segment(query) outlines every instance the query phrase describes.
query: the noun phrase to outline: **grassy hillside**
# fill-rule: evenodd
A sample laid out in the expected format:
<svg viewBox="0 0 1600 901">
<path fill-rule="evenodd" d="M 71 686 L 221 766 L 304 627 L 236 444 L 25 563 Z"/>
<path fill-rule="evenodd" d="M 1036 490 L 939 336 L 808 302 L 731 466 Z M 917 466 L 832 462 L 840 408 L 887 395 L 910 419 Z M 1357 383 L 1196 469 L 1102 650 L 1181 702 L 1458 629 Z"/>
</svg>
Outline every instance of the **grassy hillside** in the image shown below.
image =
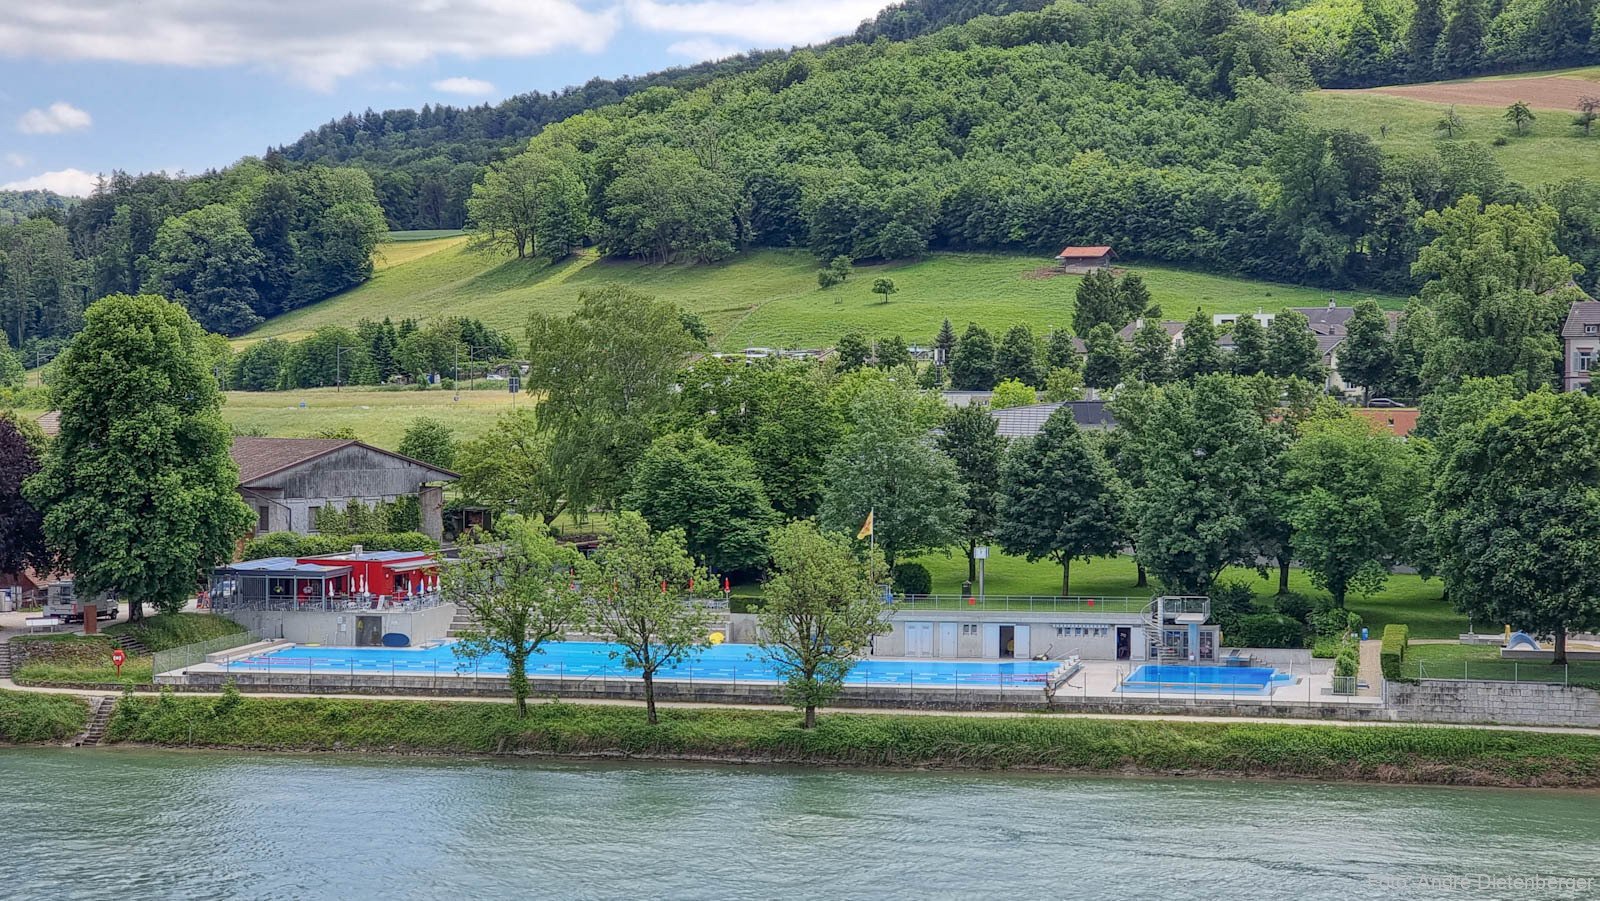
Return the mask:
<svg viewBox="0 0 1600 901">
<path fill-rule="evenodd" d="M 396 450 L 407 426 L 418 416 L 430 416 L 450 422 L 459 440 L 476 437 L 489 429 L 500 412 L 511 409 L 513 401 L 502 381 L 495 390 L 487 387 L 459 392 L 439 390 L 418 391 L 309 389 L 279 392 L 227 392 L 223 413 L 225 420 L 237 429 L 260 432 L 273 437 L 308 437 L 325 430 L 351 428 L 362 441 Z M 525 395 L 519 395 L 514 402 L 525 407 L 533 402 Z"/>
<path fill-rule="evenodd" d="M 471 315 L 519 336 L 530 312 L 572 310 L 582 289 L 614 281 L 668 299 L 704 317 L 720 350 L 755 346 L 828 346 L 849 328 L 860 328 L 870 336 L 905 335 L 909 340 L 930 339 L 945 316 L 960 325 L 975 320 L 997 331 L 1022 320 L 1041 330 L 1070 324 L 1077 277 L 1045 274 L 1047 259 L 1014 255 L 936 254 L 919 261 L 860 267 L 846 284 L 825 291 L 816 287 L 816 259 L 802 251 L 756 251 L 716 265 L 661 265 L 603 260 L 592 250 L 552 266 L 469 250 L 463 237 L 385 245 L 377 274 L 369 283 L 329 300 L 271 320 L 244 339 L 272 336 L 298 337 L 321 325 L 350 324 L 361 318 Z M 1198 307 L 1211 312 L 1268 310 L 1325 304 L 1332 296 L 1347 304 L 1362 295 L 1134 264 L 1169 317 L 1185 317 Z M 873 279 L 890 276 L 899 290 L 886 305 L 870 290 Z M 1400 307 L 1402 298 L 1377 296 L 1386 307 Z"/>
<path fill-rule="evenodd" d="M 1571 124 L 1576 112 L 1570 108 L 1550 108 L 1539 102 L 1538 77 L 1519 75 L 1441 83 L 1452 86 L 1482 84 L 1486 92 L 1482 103 L 1460 102 L 1453 104 L 1468 129 L 1457 137 L 1489 145 L 1491 151 L 1512 179 L 1531 186 L 1578 177 L 1600 180 L 1600 128 L 1593 137 L 1586 137 Z M 1391 95 L 1376 91 L 1321 91 L 1306 95 L 1317 121 L 1337 123 L 1372 136 L 1387 152 L 1422 153 L 1440 141 L 1435 125 L 1452 104 Z M 1505 84 L 1527 81 L 1526 99 L 1538 117 L 1526 136 L 1515 136 L 1505 118 Z M 1600 67 L 1538 74 L 1594 80 L 1594 93 L 1600 96 Z M 1503 135 L 1508 143 L 1493 147 L 1492 142 Z"/>
</svg>

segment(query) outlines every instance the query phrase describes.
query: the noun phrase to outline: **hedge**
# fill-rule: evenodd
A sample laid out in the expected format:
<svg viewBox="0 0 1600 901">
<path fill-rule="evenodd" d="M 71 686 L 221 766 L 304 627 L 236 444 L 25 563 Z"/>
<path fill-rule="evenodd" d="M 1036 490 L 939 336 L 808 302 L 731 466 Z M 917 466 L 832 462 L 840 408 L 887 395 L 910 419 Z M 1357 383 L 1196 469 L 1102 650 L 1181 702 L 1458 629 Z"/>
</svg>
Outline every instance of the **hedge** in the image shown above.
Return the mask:
<svg viewBox="0 0 1600 901">
<path fill-rule="evenodd" d="M 302 535 L 291 532 L 275 532 L 253 539 L 246 543 L 242 551 L 243 559 L 259 559 L 271 557 L 301 557 L 349 551 L 355 545 L 361 545 L 365 550 L 380 551 L 435 551 L 439 549 L 438 542 L 419 532 L 372 533 L 341 535 Z"/>
<path fill-rule="evenodd" d="M 895 591 L 902 595 L 931 595 L 932 578 L 928 569 L 920 563 L 908 562 L 897 564 L 893 569 L 892 580 Z"/>
<path fill-rule="evenodd" d="M 1299 621 L 1277 613 L 1259 613 L 1240 617 L 1233 629 L 1224 633 L 1226 643 L 1232 646 L 1258 648 L 1298 648 L 1303 645 L 1304 625 Z"/>
<path fill-rule="evenodd" d="M 1409 638 L 1409 627 L 1403 624 L 1390 624 L 1385 626 L 1381 639 L 1380 660 L 1382 673 L 1385 679 L 1396 680 L 1401 679 L 1401 666 L 1404 660 Z"/>
</svg>

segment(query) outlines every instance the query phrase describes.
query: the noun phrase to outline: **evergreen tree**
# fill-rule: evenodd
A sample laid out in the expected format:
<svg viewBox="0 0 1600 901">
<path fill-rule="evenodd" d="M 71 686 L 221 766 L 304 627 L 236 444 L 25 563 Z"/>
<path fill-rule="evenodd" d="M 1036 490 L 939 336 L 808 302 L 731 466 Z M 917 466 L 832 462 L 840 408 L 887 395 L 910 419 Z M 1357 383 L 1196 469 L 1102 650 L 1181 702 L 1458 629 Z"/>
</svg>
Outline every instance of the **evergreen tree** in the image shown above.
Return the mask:
<svg viewBox="0 0 1600 901">
<path fill-rule="evenodd" d="M 1268 364 L 1268 347 L 1267 332 L 1253 316 L 1241 316 L 1233 326 L 1233 350 L 1230 370 L 1239 375 L 1252 375 L 1266 371 Z"/>
<path fill-rule="evenodd" d="M 1115 323 L 1119 329 L 1137 319 L 1154 315 L 1159 317 L 1159 311 L 1151 312 L 1155 309 L 1152 296 L 1142 277 L 1136 272 L 1130 272 L 1119 279 L 1118 286 L 1121 310 L 1120 322 Z"/>
<path fill-rule="evenodd" d="M 1218 342 L 1215 328 L 1210 316 L 1198 310 L 1186 323 L 1181 338 L 1181 343 L 1175 354 L 1175 368 L 1179 378 L 1189 379 L 1222 371 L 1224 362 Z"/>
<path fill-rule="evenodd" d="M 1435 67 L 1440 75 L 1458 75 L 1470 73 L 1478 69 L 1482 60 L 1483 40 L 1487 29 L 1488 17 L 1485 0 L 1458 0 L 1439 41 L 1435 56 Z"/>
<path fill-rule="evenodd" d="M 1025 324 L 1020 323 L 1011 327 L 1004 335 L 996 353 L 996 381 L 1013 379 L 1027 385 L 1037 387 L 1042 381 L 1039 365 L 1040 351 L 1039 344 L 1032 330 Z"/>
<path fill-rule="evenodd" d="M 1061 408 L 1051 415 L 1038 435 L 1018 441 L 1006 454 L 1001 471 L 996 539 L 1008 554 L 1023 556 L 1030 562 L 1049 558 L 1062 566 L 1062 596 L 1070 595 L 1070 567 L 1073 560 L 1116 554 L 1119 537 L 1120 510 L 1115 475 L 1097 448 L 1078 427 L 1070 409 Z"/>
<path fill-rule="evenodd" d="M 992 390 L 996 382 L 996 349 L 992 335 L 980 326 L 970 322 L 951 356 L 950 369 L 951 386 L 954 390 L 977 391 Z"/>
<path fill-rule="evenodd" d="M 942 366 L 950 365 L 953 352 L 957 342 L 957 338 L 949 318 L 945 318 L 932 344 L 937 352 L 937 362 Z"/>
<path fill-rule="evenodd" d="M 1109 323 L 1114 330 L 1122 327 L 1125 310 L 1116 277 L 1107 269 L 1098 269 L 1085 274 L 1077 287 L 1072 330 L 1079 335 L 1087 336 L 1097 324 Z"/>
<path fill-rule="evenodd" d="M 849 372 L 864 367 L 871 354 L 871 349 L 862 333 L 858 331 L 852 331 L 842 335 L 836 346 L 836 367 L 839 372 Z"/>
<path fill-rule="evenodd" d="M 1127 364 L 1127 349 L 1109 324 L 1101 323 L 1090 330 L 1086 340 L 1087 352 L 1084 369 L 1084 383 L 1090 387 L 1103 390 L 1113 388 L 1123 381 Z"/>
<path fill-rule="evenodd" d="M 1053 329 L 1047 338 L 1045 354 L 1046 368 L 1051 371 L 1064 368 L 1081 369 L 1083 364 L 1082 356 L 1077 350 L 1072 333 L 1064 329 Z"/>
<path fill-rule="evenodd" d="M 27 484 L 28 499 L 45 514 L 44 537 L 63 568 L 74 573 L 76 591 L 84 597 L 115 589 L 130 606 L 130 620 L 141 619 L 145 602 L 174 611 L 194 594 L 198 575 L 233 558 L 235 543 L 255 519 L 238 495 L 238 469 L 229 455 L 230 431 L 221 416 L 221 401 L 201 329 L 181 307 L 158 297 L 114 295 L 95 302 L 86 313 L 84 329 L 58 360 L 52 399 L 61 412 L 60 433 L 51 443 L 42 468 Z"/>
<path fill-rule="evenodd" d="M 975 546 L 987 543 L 994 530 L 1001 459 L 1005 448 L 1005 440 L 997 435 L 997 422 L 982 405 L 969 404 L 952 408 L 946 416 L 937 439 L 939 448 L 954 461 L 958 480 L 966 492 L 961 521 L 961 537 L 968 563 L 968 581 L 976 581 Z"/>
<path fill-rule="evenodd" d="M 1444 18 L 1442 10 L 1442 0 L 1416 0 L 1406 40 L 1406 50 L 1413 76 L 1421 77 L 1432 71 L 1434 63 L 1434 54 L 1444 27 Z"/>
<path fill-rule="evenodd" d="M 1144 383 L 1153 385 L 1166 383 L 1172 379 L 1172 354 L 1171 339 L 1162 323 L 1157 319 L 1146 319 L 1134 334 L 1131 366 L 1135 378 Z"/>
</svg>

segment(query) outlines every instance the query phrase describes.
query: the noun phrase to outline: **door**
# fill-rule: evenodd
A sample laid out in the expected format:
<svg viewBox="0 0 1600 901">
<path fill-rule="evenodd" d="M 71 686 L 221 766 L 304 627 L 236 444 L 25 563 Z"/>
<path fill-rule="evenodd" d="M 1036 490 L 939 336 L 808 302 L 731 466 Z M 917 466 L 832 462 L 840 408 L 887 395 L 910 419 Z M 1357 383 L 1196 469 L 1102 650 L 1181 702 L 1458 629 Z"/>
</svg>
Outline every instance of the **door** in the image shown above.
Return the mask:
<svg viewBox="0 0 1600 901">
<path fill-rule="evenodd" d="M 1130 627 L 1117 627 L 1116 632 L 1116 660 L 1129 660 L 1131 657 L 1131 634 Z"/>
<path fill-rule="evenodd" d="M 1031 628 L 1026 625 L 1016 625 L 1014 629 L 1014 645 L 1013 656 L 1018 659 L 1029 659 L 1031 655 L 1030 644 Z"/>
<path fill-rule="evenodd" d="M 906 631 L 906 642 L 905 655 L 909 657 L 927 657 L 933 654 L 933 634 L 932 623 L 924 622 L 905 623 Z"/>
<path fill-rule="evenodd" d="M 357 616 L 356 641 L 356 647 L 372 647 L 381 645 L 383 630 L 381 616 Z"/>
<path fill-rule="evenodd" d="M 958 657 L 959 628 L 957 623 L 939 623 L 939 636 L 938 657 Z"/>
<path fill-rule="evenodd" d="M 1014 658 L 1015 638 L 1016 627 L 1012 625 L 1000 625 L 999 630 L 999 640 L 998 657 L 1003 658 Z"/>
<path fill-rule="evenodd" d="M 986 658 L 997 658 L 1001 656 L 1000 626 L 996 624 L 986 623 L 982 627 L 982 656 Z"/>
</svg>

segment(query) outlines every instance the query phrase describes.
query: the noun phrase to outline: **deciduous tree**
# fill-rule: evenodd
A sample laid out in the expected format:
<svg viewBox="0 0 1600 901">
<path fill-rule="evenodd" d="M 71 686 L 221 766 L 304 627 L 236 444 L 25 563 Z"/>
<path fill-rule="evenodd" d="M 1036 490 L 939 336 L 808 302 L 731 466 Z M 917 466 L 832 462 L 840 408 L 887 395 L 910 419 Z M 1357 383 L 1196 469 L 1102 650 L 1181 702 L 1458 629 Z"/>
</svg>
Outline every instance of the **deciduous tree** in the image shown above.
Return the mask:
<svg viewBox="0 0 1600 901">
<path fill-rule="evenodd" d="M 402 454 L 447 470 L 453 469 L 456 445 L 454 430 L 445 421 L 432 417 L 424 416 L 413 419 L 406 429 L 397 450 Z"/>
<path fill-rule="evenodd" d="M 960 523 L 961 538 L 968 564 L 968 581 L 976 581 L 975 547 L 988 541 L 994 530 L 1001 461 L 1006 441 L 997 435 L 997 422 L 982 405 L 970 404 L 952 408 L 945 418 L 938 437 L 938 446 L 955 464 L 958 481 L 965 492 Z"/>
<path fill-rule="evenodd" d="M 46 547 L 42 530 L 43 522 L 40 512 L 23 493 L 24 482 L 40 470 L 40 459 L 43 452 L 44 437 L 36 425 L 10 410 L 0 410 L 0 573 L 16 573 L 29 566 L 46 564 L 47 560 Z"/>
<path fill-rule="evenodd" d="M 656 531 L 682 530 L 689 553 L 716 574 L 738 574 L 758 570 L 767 560 L 766 536 L 778 520 L 756 475 L 754 465 L 741 450 L 719 444 L 692 433 L 681 433 L 656 439 L 635 466 L 632 487 L 622 501 L 627 508 L 639 511 Z"/>
</svg>

